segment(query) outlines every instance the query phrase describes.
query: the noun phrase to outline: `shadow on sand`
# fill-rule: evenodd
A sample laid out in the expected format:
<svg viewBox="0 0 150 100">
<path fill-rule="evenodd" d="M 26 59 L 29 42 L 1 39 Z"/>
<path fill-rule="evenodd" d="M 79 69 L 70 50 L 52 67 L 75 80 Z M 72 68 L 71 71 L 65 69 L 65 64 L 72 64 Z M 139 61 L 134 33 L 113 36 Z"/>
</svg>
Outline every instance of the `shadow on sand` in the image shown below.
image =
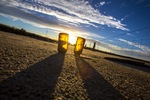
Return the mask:
<svg viewBox="0 0 150 100">
<path fill-rule="evenodd" d="M 132 68 L 142 71 L 146 72 L 150 72 L 150 66 L 144 64 L 146 63 L 142 62 L 136 61 L 125 59 L 113 58 L 109 57 L 105 57 L 105 59 L 116 63 L 122 65 Z"/>
<path fill-rule="evenodd" d="M 79 71 L 82 79 L 84 83 L 85 88 L 87 89 L 87 93 L 88 93 L 90 99 L 93 100 L 103 100 L 106 99 L 104 100 L 116 99 L 114 100 L 118 99 L 116 100 L 120 99 L 118 100 L 122 99 L 120 100 L 124 99 L 122 95 L 106 80 L 89 64 L 83 59 L 80 57 L 76 57 L 76 61 L 78 68 Z"/>
<path fill-rule="evenodd" d="M 8 100 L 12 99 L 19 100 L 27 100 L 31 99 L 36 100 L 46 100 L 54 98 L 52 96 L 52 94 L 53 92 L 59 76 L 62 69 L 63 64 L 64 60 L 64 54 L 60 54 L 59 53 L 52 55 L 45 59 L 40 62 L 37 63 L 32 66 L 31 66 L 27 69 L 21 72 L 20 72 L 9 78 L 0 83 L 0 100 Z"/>
</svg>

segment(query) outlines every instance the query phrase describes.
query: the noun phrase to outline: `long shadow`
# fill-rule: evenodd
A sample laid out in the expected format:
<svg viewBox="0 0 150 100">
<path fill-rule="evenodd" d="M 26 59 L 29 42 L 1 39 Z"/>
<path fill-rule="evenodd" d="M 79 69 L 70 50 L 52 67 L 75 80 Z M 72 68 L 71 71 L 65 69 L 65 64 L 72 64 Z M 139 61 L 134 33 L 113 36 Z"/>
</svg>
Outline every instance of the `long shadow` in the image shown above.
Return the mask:
<svg viewBox="0 0 150 100">
<path fill-rule="evenodd" d="M 110 100 L 114 99 L 116 100 L 120 99 L 118 100 L 122 99 L 120 100 L 124 99 L 122 95 L 120 94 L 118 90 L 117 90 L 106 80 L 89 64 L 83 59 L 80 57 L 76 57 L 76 63 L 78 67 L 78 69 L 80 73 L 82 79 L 84 83 L 85 88 L 86 88 L 90 99 L 93 100 L 109 100 L 112 99 Z"/>
<path fill-rule="evenodd" d="M 132 68 L 142 71 L 146 72 L 150 72 L 150 66 L 144 64 L 146 63 L 142 62 L 136 61 L 125 59 L 114 58 L 108 57 L 106 57 L 104 58 L 108 60 L 116 63 L 122 65 Z"/>
<path fill-rule="evenodd" d="M 63 64 L 65 55 L 57 53 L 57 54 L 52 55 L 49 57 L 37 63 L 25 70 L 16 74 L 10 78 L 6 79 L 6 80 L 1 82 L 0 85 L 0 100 L 31 100 L 29 99 L 38 100 L 44 100 L 53 99 L 52 92 L 53 94 L 54 90 L 58 78 L 62 69 Z"/>
</svg>

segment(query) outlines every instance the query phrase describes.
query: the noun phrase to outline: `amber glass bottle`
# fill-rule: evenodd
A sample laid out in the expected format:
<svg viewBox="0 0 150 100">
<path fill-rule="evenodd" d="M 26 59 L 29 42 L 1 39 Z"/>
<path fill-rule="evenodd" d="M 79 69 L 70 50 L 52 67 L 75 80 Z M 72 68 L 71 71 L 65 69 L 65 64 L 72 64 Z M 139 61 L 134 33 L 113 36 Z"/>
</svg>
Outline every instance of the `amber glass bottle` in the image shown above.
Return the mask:
<svg viewBox="0 0 150 100">
<path fill-rule="evenodd" d="M 85 41 L 85 39 L 81 37 L 78 37 L 76 43 L 74 51 L 75 56 L 80 56 L 80 55 L 82 52 L 84 47 Z"/>
<path fill-rule="evenodd" d="M 66 53 L 68 49 L 68 39 L 69 35 L 66 33 L 61 33 L 59 34 L 58 43 L 58 52 L 62 53 Z"/>
</svg>

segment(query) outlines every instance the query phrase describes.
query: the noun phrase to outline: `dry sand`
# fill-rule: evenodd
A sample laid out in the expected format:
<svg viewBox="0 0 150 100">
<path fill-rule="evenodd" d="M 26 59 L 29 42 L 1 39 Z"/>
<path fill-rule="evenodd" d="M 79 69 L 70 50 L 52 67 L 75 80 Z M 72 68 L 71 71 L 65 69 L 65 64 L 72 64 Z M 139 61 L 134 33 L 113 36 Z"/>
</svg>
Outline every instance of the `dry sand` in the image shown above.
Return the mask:
<svg viewBox="0 0 150 100">
<path fill-rule="evenodd" d="M 81 57 L 75 57 L 73 53 L 73 47 L 69 45 L 69 50 L 65 55 L 57 53 L 57 43 L 51 43 L 38 40 L 27 37 L 17 35 L 4 32 L 0 32 L 0 100 L 27 100 L 31 99 L 34 100 L 47 100 L 56 99 L 61 100 L 70 99 L 77 100 L 75 99 L 82 100 L 88 99 L 95 100 L 103 100 L 101 99 L 109 100 L 116 99 L 114 100 L 128 99 L 132 99 L 136 100 L 140 99 L 149 100 L 150 98 L 150 68 L 140 65 L 140 66 L 128 64 L 124 64 L 124 65 L 119 62 L 119 59 L 125 59 L 119 57 L 97 52 L 92 51 L 84 49 Z M 112 57 L 118 60 L 117 62 L 112 60 L 111 61 Z"/>
</svg>

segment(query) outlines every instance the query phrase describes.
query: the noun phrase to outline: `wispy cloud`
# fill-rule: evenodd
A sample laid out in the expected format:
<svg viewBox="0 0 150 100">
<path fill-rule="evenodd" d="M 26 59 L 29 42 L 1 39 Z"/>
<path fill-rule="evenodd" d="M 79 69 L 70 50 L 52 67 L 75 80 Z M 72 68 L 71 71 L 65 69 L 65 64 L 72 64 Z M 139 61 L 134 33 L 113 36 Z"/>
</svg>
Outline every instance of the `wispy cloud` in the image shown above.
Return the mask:
<svg viewBox="0 0 150 100">
<path fill-rule="evenodd" d="M 134 14 L 134 12 L 131 13 L 126 15 L 120 20 L 123 21 Z"/>
<path fill-rule="evenodd" d="M 127 48 L 123 47 L 125 48 L 111 44 L 105 43 L 101 41 L 97 41 L 96 49 L 97 49 L 107 52 L 118 54 L 132 57 L 137 58 L 139 58 L 140 55 L 140 59 L 141 58 L 149 61 L 150 59 L 150 53 L 148 52 L 143 52 L 142 50 L 132 49 Z"/>
<path fill-rule="evenodd" d="M 144 7 L 150 7 L 150 4 L 148 4 Z"/>
<path fill-rule="evenodd" d="M 145 2 L 147 0 L 136 0 L 135 4 L 137 4 Z"/>
<path fill-rule="evenodd" d="M 75 28 L 65 25 L 64 25 L 52 20 L 48 20 L 44 18 L 40 17 L 28 12 L 29 11 L 25 11 L 25 12 L 20 9 L 15 8 L 17 7 L 8 6 L 0 5 L 0 15 L 7 17 L 11 17 L 12 18 L 15 20 L 20 20 L 25 23 L 28 23 L 34 26 L 42 28 L 46 28 L 59 32 L 67 32 L 69 34 L 76 35 L 74 36 L 79 36 L 87 38 L 95 38 L 93 37 L 101 38 L 105 38 L 101 36 L 96 34 L 92 33 L 82 30 Z"/>
<path fill-rule="evenodd" d="M 150 1 L 148 0 L 136 0 L 135 3 L 135 4 L 139 5 L 140 4 L 145 4 L 144 7 L 150 7 Z"/>
<path fill-rule="evenodd" d="M 135 37 L 136 36 L 130 33 L 127 33 L 128 37 L 129 36 Z"/>
<path fill-rule="evenodd" d="M 127 7 L 127 5 L 124 1 L 120 6 L 120 8 Z"/>
<path fill-rule="evenodd" d="M 111 16 L 107 16 L 103 15 L 97 10 L 92 7 L 89 3 L 88 1 L 80 0 L 82 1 L 76 0 L 71 1 L 61 0 L 38 0 L 34 1 L 26 0 L 18 0 L 14 1 L 6 0 L 1 0 L 1 4 L 6 5 L 17 8 L 17 9 L 21 9 L 24 11 L 33 11 L 45 14 L 51 16 L 56 17 L 59 21 L 64 22 L 67 24 L 72 25 L 78 26 L 83 25 L 90 25 L 94 27 L 99 27 L 95 24 L 106 25 L 115 28 L 123 30 L 128 30 L 127 27 L 126 29 L 124 24 L 123 24 L 118 20 Z M 104 5 L 105 3 L 106 2 L 101 2 L 101 5 Z"/>
<path fill-rule="evenodd" d="M 95 7 L 99 7 L 112 3 L 110 2 L 101 1 L 95 5 Z"/>
<path fill-rule="evenodd" d="M 124 16 L 121 20 L 122 21 L 126 19 L 126 18 L 130 16 L 128 15 Z"/>
<path fill-rule="evenodd" d="M 131 42 L 127 40 L 123 39 L 120 38 L 119 40 L 128 44 L 136 47 L 144 51 L 145 52 L 150 52 L 150 48 L 146 46 L 138 44 L 138 43 Z"/>
</svg>

